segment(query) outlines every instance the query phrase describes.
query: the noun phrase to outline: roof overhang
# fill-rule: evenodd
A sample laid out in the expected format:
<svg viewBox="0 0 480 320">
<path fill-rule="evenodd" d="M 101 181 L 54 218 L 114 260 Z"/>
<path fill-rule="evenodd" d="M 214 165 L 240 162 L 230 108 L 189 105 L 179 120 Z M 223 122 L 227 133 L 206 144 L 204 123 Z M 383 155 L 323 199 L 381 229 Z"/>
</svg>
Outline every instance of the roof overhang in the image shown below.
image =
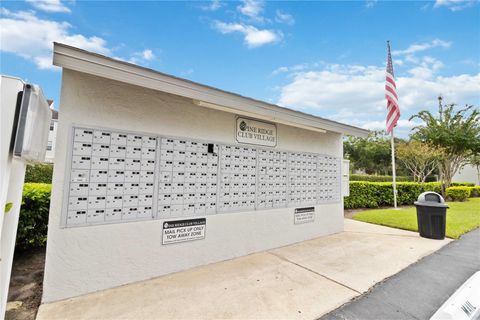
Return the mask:
<svg viewBox="0 0 480 320">
<path fill-rule="evenodd" d="M 196 105 L 203 107 L 210 108 L 293 126 L 318 132 L 324 132 L 328 131 L 361 137 L 366 137 L 369 131 L 364 129 L 329 120 L 276 105 L 243 96 L 162 73 L 149 69 L 63 44 L 54 42 L 53 64 L 60 67 L 126 83 L 156 90 L 192 99 Z"/>
</svg>

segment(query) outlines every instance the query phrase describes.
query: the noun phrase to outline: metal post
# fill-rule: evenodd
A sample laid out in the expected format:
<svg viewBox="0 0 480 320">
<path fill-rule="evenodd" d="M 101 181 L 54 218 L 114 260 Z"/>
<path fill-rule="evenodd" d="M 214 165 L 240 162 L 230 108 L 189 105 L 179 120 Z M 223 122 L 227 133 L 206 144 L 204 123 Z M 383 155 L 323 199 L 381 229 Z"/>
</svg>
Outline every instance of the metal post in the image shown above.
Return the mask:
<svg viewBox="0 0 480 320">
<path fill-rule="evenodd" d="M 396 179 L 396 174 L 395 159 L 394 140 L 394 129 L 392 129 L 391 134 L 391 144 L 392 164 L 392 170 L 393 184 L 394 204 L 394 208 L 397 209 L 397 198 Z"/>
</svg>

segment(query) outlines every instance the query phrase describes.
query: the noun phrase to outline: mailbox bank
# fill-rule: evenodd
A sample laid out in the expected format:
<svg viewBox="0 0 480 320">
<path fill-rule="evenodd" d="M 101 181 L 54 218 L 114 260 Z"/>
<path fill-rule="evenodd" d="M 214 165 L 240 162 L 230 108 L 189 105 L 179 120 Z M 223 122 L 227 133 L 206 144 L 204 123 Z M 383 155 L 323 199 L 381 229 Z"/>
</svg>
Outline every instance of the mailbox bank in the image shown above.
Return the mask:
<svg viewBox="0 0 480 320">
<path fill-rule="evenodd" d="M 63 68 L 59 123 L 50 214 L 43 302 L 49 302 L 121 285 L 293 243 L 343 230 L 343 198 L 341 193 L 342 139 L 344 134 L 365 136 L 367 131 L 188 81 L 58 43 L 54 47 L 54 64 Z"/>
</svg>

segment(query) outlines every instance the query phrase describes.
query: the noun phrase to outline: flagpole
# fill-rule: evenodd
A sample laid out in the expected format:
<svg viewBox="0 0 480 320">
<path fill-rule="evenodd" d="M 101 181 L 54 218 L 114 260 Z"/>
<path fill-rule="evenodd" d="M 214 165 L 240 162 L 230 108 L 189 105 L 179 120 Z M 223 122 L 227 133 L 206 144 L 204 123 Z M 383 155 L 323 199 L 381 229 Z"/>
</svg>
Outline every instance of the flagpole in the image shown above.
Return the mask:
<svg viewBox="0 0 480 320">
<path fill-rule="evenodd" d="M 394 204 L 394 208 L 397 209 L 397 198 L 396 179 L 396 175 L 395 158 L 394 139 L 394 130 L 392 127 L 391 134 L 391 144 L 392 164 L 392 170 L 393 186 Z"/>
</svg>

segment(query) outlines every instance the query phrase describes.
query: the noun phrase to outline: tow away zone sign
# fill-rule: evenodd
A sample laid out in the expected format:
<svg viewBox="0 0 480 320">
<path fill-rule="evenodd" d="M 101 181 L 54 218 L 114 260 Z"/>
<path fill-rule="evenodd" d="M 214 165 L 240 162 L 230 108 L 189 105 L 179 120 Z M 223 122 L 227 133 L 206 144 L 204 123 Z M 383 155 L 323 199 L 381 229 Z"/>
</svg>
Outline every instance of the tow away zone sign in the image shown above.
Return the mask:
<svg viewBox="0 0 480 320">
<path fill-rule="evenodd" d="M 315 218 L 315 207 L 306 207 L 302 208 L 296 208 L 294 212 L 294 224 L 300 224 L 314 222 Z"/>
<path fill-rule="evenodd" d="M 163 222 L 163 232 L 162 243 L 163 245 L 168 244 L 189 241 L 204 239 L 205 238 L 206 220 L 205 218 L 200 218 L 196 219 L 182 220 L 171 221 L 167 221 Z"/>
</svg>

